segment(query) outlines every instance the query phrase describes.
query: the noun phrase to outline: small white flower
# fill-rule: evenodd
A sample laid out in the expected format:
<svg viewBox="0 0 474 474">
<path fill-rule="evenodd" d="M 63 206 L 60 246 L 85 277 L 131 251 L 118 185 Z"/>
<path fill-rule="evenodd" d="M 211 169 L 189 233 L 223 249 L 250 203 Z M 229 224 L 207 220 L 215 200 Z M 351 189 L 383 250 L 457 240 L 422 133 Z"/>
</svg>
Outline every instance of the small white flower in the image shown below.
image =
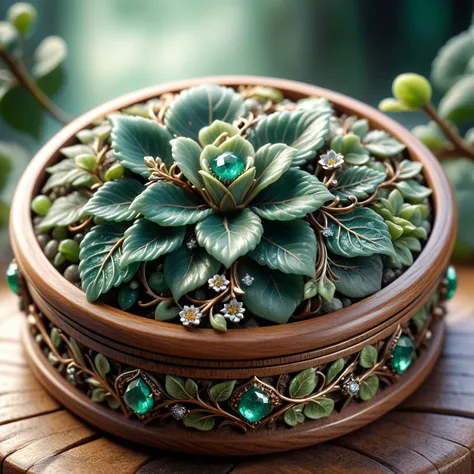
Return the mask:
<svg viewBox="0 0 474 474">
<path fill-rule="evenodd" d="M 331 237 L 335 234 L 333 232 L 330 228 L 326 228 L 322 231 L 322 235 L 327 238 L 330 237 Z"/>
<path fill-rule="evenodd" d="M 247 273 L 241 280 L 243 284 L 247 286 L 251 286 L 254 282 L 255 278 L 251 276 L 251 275 Z"/>
<path fill-rule="evenodd" d="M 189 306 L 185 305 L 182 310 L 179 314 L 181 323 L 185 326 L 189 326 L 193 325 L 195 326 L 199 325 L 202 315 L 198 308 L 193 305 Z"/>
<path fill-rule="evenodd" d="M 197 247 L 197 242 L 195 238 L 191 238 L 186 244 L 187 248 L 190 250 L 191 250 Z"/>
<path fill-rule="evenodd" d="M 242 302 L 238 302 L 236 299 L 232 299 L 229 303 L 224 304 L 224 308 L 219 311 L 223 314 L 225 318 L 230 319 L 231 322 L 237 323 L 241 321 L 244 317 L 243 313 L 246 312 Z"/>
<path fill-rule="evenodd" d="M 214 291 L 219 292 L 224 291 L 228 286 L 230 282 L 226 279 L 225 275 L 219 275 L 217 274 L 208 280 L 209 288 L 213 289 Z"/>
<path fill-rule="evenodd" d="M 341 166 L 344 162 L 344 158 L 342 154 L 337 153 L 333 150 L 329 150 L 327 153 L 320 156 L 319 163 L 324 169 L 329 170 L 335 169 Z"/>
</svg>

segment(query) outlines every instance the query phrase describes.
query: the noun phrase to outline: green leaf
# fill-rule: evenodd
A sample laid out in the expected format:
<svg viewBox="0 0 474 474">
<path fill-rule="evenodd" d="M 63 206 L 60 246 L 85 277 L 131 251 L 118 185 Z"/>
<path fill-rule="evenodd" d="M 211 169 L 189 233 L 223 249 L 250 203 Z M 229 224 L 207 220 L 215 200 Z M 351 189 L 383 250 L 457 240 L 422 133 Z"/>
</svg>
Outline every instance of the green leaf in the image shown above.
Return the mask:
<svg viewBox="0 0 474 474">
<path fill-rule="evenodd" d="M 399 154 L 407 147 L 393 138 L 386 132 L 381 130 L 372 130 L 363 138 L 363 146 L 372 154 L 378 157 L 387 157 Z"/>
<path fill-rule="evenodd" d="M 199 132 L 199 143 L 204 147 L 207 145 L 213 144 L 215 140 L 224 134 L 227 134 L 227 137 L 231 137 L 237 135 L 239 132 L 238 128 L 229 123 L 224 122 L 219 120 L 215 120 L 212 124 L 206 127 L 202 128 Z"/>
<path fill-rule="evenodd" d="M 315 234 L 308 222 L 301 220 L 296 220 L 289 222 L 280 222 L 264 221 L 263 224 L 264 231 L 262 239 L 255 249 L 249 253 L 249 257 L 261 265 L 265 265 L 275 270 L 279 270 L 284 273 L 302 275 L 306 275 L 313 278 L 316 276 L 315 269 L 316 265 L 317 247 Z"/>
<path fill-rule="evenodd" d="M 284 414 L 283 419 L 286 424 L 292 427 L 295 426 L 300 423 L 304 422 L 305 418 L 302 407 L 294 407 L 287 410 Z"/>
<path fill-rule="evenodd" d="M 185 380 L 181 377 L 166 375 L 165 382 L 165 387 L 168 394 L 171 397 L 178 400 L 191 400 L 196 398 L 197 392 L 197 385 L 190 379 Z"/>
<path fill-rule="evenodd" d="M 416 181 L 412 180 L 408 180 L 406 181 L 399 182 L 395 184 L 395 185 L 405 199 L 413 203 L 419 203 L 423 201 L 432 194 L 432 190 L 420 184 Z"/>
<path fill-rule="evenodd" d="M 175 306 L 173 302 L 169 300 L 165 300 L 160 302 L 157 306 L 155 310 L 155 315 L 154 319 L 160 321 L 168 321 L 177 318 L 179 314 L 180 310 L 177 306 Z"/>
<path fill-rule="evenodd" d="M 167 254 L 173 251 L 182 244 L 186 230 L 185 226 L 181 227 L 162 227 L 145 219 L 138 219 L 125 233 L 125 239 L 122 249 L 122 257 L 120 263 L 123 266 L 135 262 L 139 262 L 152 261 L 163 255 Z"/>
<path fill-rule="evenodd" d="M 400 170 L 399 179 L 408 179 L 413 178 L 419 175 L 422 171 L 423 167 L 422 163 L 414 161 L 408 160 L 402 160 L 400 163 Z"/>
<path fill-rule="evenodd" d="M 463 32 L 452 38 L 440 49 L 432 64 L 431 79 L 436 87 L 444 94 L 448 89 L 465 76 L 469 62 L 474 55 L 474 41 L 471 30 Z"/>
<path fill-rule="evenodd" d="M 179 137 L 171 141 L 172 153 L 173 158 L 186 178 L 197 188 L 201 190 L 204 186 L 204 183 L 199 173 L 200 167 L 200 157 L 202 150 L 200 146 L 193 140 L 188 138 Z"/>
<path fill-rule="evenodd" d="M 467 76 L 452 86 L 439 103 L 438 112 L 441 117 L 446 120 L 459 121 L 474 120 L 474 76 Z"/>
<path fill-rule="evenodd" d="M 360 366 L 367 369 L 371 368 L 376 364 L 378 356 L 378 353 L 374 346 L 370 345 L 366 345 L 362 350 L 360 354 L 359 361 Z"/>
<path fill-rule="evenodd" d="M 414 260 L 412 253 L 408 247 L 407 247 L 403 241 L 400 242 L 400 238 L 394 242 L 395 255 L 390 259 L 390 268 L 400 268 L 407 267 L 412 265 Z"/>
<path fill-rule="evenodd" d="M 330 145 L 331 149 L 343 155 L 345 163 L 356 166 L 364 165 L 369 162 L 370 156 L 368 151 L 362 146 L 360 137 L 352 133 L 344 135 L 336 135 L 332 140 Z"/>
<path fill-rule="evenodd" d="M 66 157 L 72 159 L 70 160 L 74 160 L 77 156 L 84 155 L 88 155 L 93 154 L 93 150 L 87 145 L 81 144 L 75 144 L 77 145 L 73 145 L 66 147 L 64 147 L 60 149 L 60 153 Z"/>
<path fill-rule="evenodd" d="M 302 276 L 296 275 L 290 275 L 261 266 L 251 260 L 245 260 L 239 263 L 238 272 L 240 280 L 248 273 L 255 279 L 252 285 L 245 288 L 245 293 L 242 298 L 245 306 L 250 311 L 256 315 L 279 324 L 286 323 L 294 312 L 303 299 L 304 280 Z"/>
<path fill-rule="evenodd" d="M 254 167 L 251 167 L 231 183 L 227 188 L 233 198 L 233 200 L 228 193 L 223 197 L 220 205 L 221 209 L 234 209 L 234 200 L 237 205 L 241 205 L 249 190 L 254 182 L 255 175 L 256 171 Z"/>
<path fill-rule="evenodd" d="M 326 376 L 326 381 L 325 385 L 329 385 L 335 378 L 337 375 L 343 371 L 345 365 L 345 361 L 344 358 L 340 358 L 332 363 L 331 364 L 328 369 Z"/>
<path fill-rule="evenodd" d="M 200 130 L 205 127 L 210 125 L 216 120 L 232 123 L 239 116 L 246 116 L 243 97 L 230 88 L 216 85 L 203 85 L 184 90 L 178 95 L 166 112 L 165 117 L 165 122 L 167 127 L 173 134 L 198 140 Z"/>
<path fill-rule="evenodd" d="M 351 133 L 355 134 L 356 135 L 362 140 L 365 135 L 369 132 L 369 123 L 367 119 L 360 119 L 353 122 L 349 129 L 350 129 Z"/>
<path fill-rule="evenodd" d="M 215 402 L 222 402 L 228 400 L 232 394 L 236 383 L 236 379 L 231 381 L 226 381 L 213 385 L 210 389 L 209 394 L 211 399 Z"/>
<path fill-rule="evenodd" d="M 159 158 L 169 167 L 173 162 L 170 143 L 173 137 L 164 127 L 151 120 L 136 116 L 131 116 L 116 114 L 109 117 L 112 127 L 111 137 L 115 158 L 126 168 L 144 177 L 149 176 L 150 172 L 144 161 L 145 156 L 150 156 L 154 158 Z"/>
<path fill-rule="evenodd" d="M 138 212 L 151 221 L 164 226 L 181 226 L 189 224 L 193 224 L 202 220 L 214 212 L 197 196 L 193 193 L 185 190 L 169 182 L 162 181 L 158 181 L 147 188 L 141 195 L 136 198 L 131 207 L 134 210 Z"/>
<path fill-rule="evenodd" d="M 304 298 L 305 300 L 310 299 L 317 295 L 318 291 L 318 288 L 315 279 L 310 279 L 305 283 L 304 288 Z"/>
<path fill-rule="evenodd" d="M 83 212 L 84 216 L 93 216 L 100 217 L 107 221 L 119 222 L 132 220 L 136 218 L 138 214 L 136 210 L 131 208 L 133 201 L 145 190 L 145 186 L 137 180 L 133 179 L 123 179 L 121 180 L 107 182 L 100 188 L 96 192 L 84 207 Z"/>
<path fill-rule="evenodd" d="M 296 102 L 297 109 L 306 110 L 311 110 L 319 112 L 326 112 L 332 115 L 334 111 L 331 103 L 325 98 L 308 97 L 308 98 L 301 99 Z"/>
<path fill-rule="evenodd" d="M 386 173 L 369 168 L 366 166 L 359 166 L 345 169 L 340 171 L 337 176 L 337 185 L 331 188 L 331 191 L 335 196 L 340 198 L 342 204 L 350 203 L 349 196 L 356 196 L 359 200 L 367 198 L 369 194 L 374 192 L 378 184 L 382 183 L 386 177 Z"/>
<path fill-rule="evenodd" d="M 289 388 L 289 394 L 291 398 L 303 398 L 308 396 L 315 390 L 316 386 L 316 368 L 307 368 L 299 373 L 290 381 Z"/>
<path fill-rule="evenodd" d="M 164 265 L 164 272 L 165 280 L 169 287 L 173 295 L 174 300 L 177 301 L 185 294 L 205 284 L 219 269 L 220 263 L 212 257 L 202 248 L 197 248 L 192 251 L 183 246 L 175 250 L 166 257 Z"/>
<path fill-rule="evenodd" d="M 200 431 L 209 431 L 213 429 L 215 425 L 215 416 L 206 411 L 196 411 L 191 413 L 183 419 L 183 422 L 186 427 L 194 428 Z"/>
<path fill-rule="evenodd" d="M 200 169 L 199 173 L 203 179 L 206 191 L 208 192 L 213 202 L 220 208 L 221 203 L 226 195 L 229 200 L 233 205 L 232 198 L 232 194 L 221 182 L 205 171 L 201 170 Z M 235 207 L 237 203 L 233 206 Z"/>
<path fill-rule="evenodd" d="M 88 200 L 88 197 L 80 192 L 74 191 L 73 193 L 55 200 L 49 210 L 48 213 L 39 225 L 40 231 L 46 231 L 53 227 L 60 226 L 67 226 L 79 220 L 81 216 L 84 207 Z"/>
<path fill-rule="evenodd" d="M 297 169 L 290 169 L 276 182 L 272 184 L 261 192 L 251 204 L 251 209 L 259 216 L 269 220 L 288 221 L 305 217 L 308 213 L 313 212 L 318 209 L 328 201 L 332 201 L 334 197 L 320 181 L 314 176 L 304 171 Z"/>
<path fill-rule="evenodd" d="M 255 156 L 255 169 L 256 167 L 255 181 L 251 192 L 248 199 L 251 200 L 261 191 L 279 179 L 291 166 L 293 158 L 298 150 L 283 144 L 266 144 L 258 150 Z"/>
<path fill-rule="evenodd" d="M 50 333 L 50 336 L 51 342 L 55 348 L 57 348 L 61 345 L 62 341 L 58 328 L 54 327 L 53 327 Z"/>
<path fill-rule="evenodd" d="M 318 282 L 318 294 L 328 302 L 331 303 L 333 300 L 336 289 L 336 287 L 334 283 L 325 275 L 319 279 Z"/>
<path fill-rule="evenodd" d="M 334 410 L 334 401 L 330 398 L 321 398 L 314 401 L 308 403 L 304 408 L 304 413 L 306 417 L 314 420 L 324 418 L 329 416 Z"/>
<path fill-rule="evenodd" d="M 221 314 L 217 314 L 213 316 L 210 316 L 210 323 L 213 329 L 217 330 L 215 331 L 226 332 L 227 330 L 227 321 L 225 317 Z"/>
<path fill-rule="evenodd" d="M 446 138 L 444 134 L 439 127 L 434 121 L 430 121 L 425 125 L 421 125 L 414 127 L 411 131 L 413 135 L 414 135 L 427 146 L 430 150 L 434 152 L 438 152 L 444 150 L 446 146 L 447 142 Z M 412 163 L 419 163 L 408 160 L 403 160 Z M 409 177 L 416 176 L 415 174 Z"/>
<path fill-rule="evenodd" d="M 102 387 L 97 387 L 92 390 L 91 396 L 91 400 L 96 403 L 100 403 L 104 401 L 105 400 L 106 392 Z"/>
<path fill-rule="evenodd" d="M 102 378 L 105 379 L 108 374 L 109 374 L 111 369 L 110 364 L 107 358 L 103 355 L 99 353 L 97 353 L 94 359 L 94 364 L 96 368 L 97 371 Z"/>
<path fill-rule="evenodd" d="M 369 208 L 362 207 L 345 214 L 336 216 L 331 216 L 328 220 L 328 226 L 332 231 L 333 235 L 326 240 L 328 248 L 335 254 L 346 257 L 369 256 L 374 254 L 393 255 L 394 251 L 389 231 L 382 217 Z"/>
<path fill-rule="evenodd" d="M 46 182 L 41 192 L 47 192 L 51 190 L 55 187 L 59 187 L 69 185 L 76 187 L 87 187 L 97 182 L 96 178 L 87 171 L 76 166 L 75 162 L 71 159 L 65 159 L 45 170 L 51 175 Z"/>
<path fill-rule="evenodd" d="M 335 257 L 331 257 L 331 269 L 338 278 L 335 282 L 337 291 L 350 298 L 362 298 L 373 294 L 381 289 L 382 283 L 383 264 L 382 259 L 378 254 L 366 257 L 345 258 Z"/>
<path fill-rule="evenodd" d="M 82 287 L 86 294 L 87 300 L 90 302 L 97 300 L 100 295 L 109 292 L 113 287 L 117 287 L 131 280 L 136 272 L 139 265 L 134 263 L 126 267 L 120 267 L 121 251 L 121 244 L 123 240 L 124 227 L 112 224 L 105 224 L 93 227 L 91 231 L 87 233 L 81 244 L 79 271 L 82 283 Z"/>
<path fill-rule="evenodd" d="M 197 224 L 195 230 L 197 240 L 200 245 L 206 249 L 208 253 L 229 268 L 235 260 L 253 250 L 259 242 L 263 233 L 263 227 L 260 218 L 247 208 L 238 213 L 228 215 L 213 215 L 208 217 Z"/>
<path fill-rule="evenodd" d="M 359 395 L 362 400 L 365 401 L 371 400 L 376 394 L 378 390 L 379 384 L 379 379 L 376 375 L 372 374 L 363 381 L 360 386 L 360 390 Z"/>
<path fill-rule="evenodd" d="M 80 365 L 85 366 L 85 362 L 81 351 L 78 345 L 76 340 L 73 338 L 69 338 L 71 356 L 78 365 Z"/>
<path fill-rule="evenodd" d="M 293 158 L 293 166 L 301 166 L 315 156 L 316 151 L 324 145 L 325 139 L 329 131 L 329 122 L 332 111 L 326 110 L 299 110 L 293 111 L 276 112 L 260 120 L 249 132 L 249 139 L 256 150 L 267 144 L 285 143 L 298 151 Z"/>
</svg>

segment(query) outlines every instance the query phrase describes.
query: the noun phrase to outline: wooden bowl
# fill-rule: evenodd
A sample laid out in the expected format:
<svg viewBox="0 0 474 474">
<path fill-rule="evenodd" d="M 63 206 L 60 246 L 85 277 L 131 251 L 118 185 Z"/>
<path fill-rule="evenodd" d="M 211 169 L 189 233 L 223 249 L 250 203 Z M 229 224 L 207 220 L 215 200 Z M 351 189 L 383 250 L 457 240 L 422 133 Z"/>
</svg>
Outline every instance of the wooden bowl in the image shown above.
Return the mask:
<svg viewBox="0 0 474 474">
<path fill-rule="evenodd" d="M 439 164 L 427 148 L 399 124 L 374 109 L 355 100 L 324 89 L 292 81 L 242 76 L 203 78 L 159 85 L 126 95 L 96 108 L 75 120 L 56 135 L 38 152 L 21 179 L 12 206 L 10 231 L 13 250 L 24 280 L 25 307 L 34 334 L 38 334 L 38 324 L 48 328 L 52 325 L 77 341 L 82 352 L 99 352 L 111 361 L 156 377 L 171 375 L 201 380 L 237 380 L 242 383 L 256 377 L 260 379 L 298 372 L 310 367 L 321 367 L 335 360 L 357 354 L 367 345 L 396 340 L 396 335 L 442 285 L 455 239 L 456 217 L 450 187 Z M 262 85 L 279 89 L 291 100 L 311 96 L 325 97 L 341 112 L 367 118 L 373 128 L 384 129 L 406 146 L 411 159 L 422 162 L 427 183 L 433 190 L 434 223 L 428 242 L 412 266 L 398 279 L 376 294 L 337 312 L 305 321 L 255 329 L 231 330 L 223 334 L 207 329 L 189 330 L 181 326 L 145 319 L 106 305 L 88 303 L 83 292 L 65 280 L 48 261 L 37 243 L 32 224 L 30 203 L 45 179 L 45 169 L 60 159 L 59 149 L 75 142 L 75 134 L 103 116 L 136 103 L 143 102 L 167 92 L 174 92 L 202 83 L 216 83 L 229 86 Z M 250 428 L 245 433 L 228 428 L 201 432 L 177 423 L 149 423 L 94 402 L 87 395 L 71 384 L 47 361 L 41 346 L 36 343 L 30 330 L 24 330 L 24 344 L 34 373 L 55 398 L 85 420 L 113 434 L 147 445 L 181 451 L 212 454 L 250 454 L 283 451 L 313 444 L 336 437 L 369 423 L 397 405 L 419 386 L 432 368 L 440 352 L 444 328 L 439 318 L 441 311 L 438 307 L 429 319 L 430 341 L 420 340 L 418 356 L 408 370 L 369 401 L 346 403 L 341 411 L 322 419 L 306 421 L 292 428 L 281 425 Z"/>
</svg>

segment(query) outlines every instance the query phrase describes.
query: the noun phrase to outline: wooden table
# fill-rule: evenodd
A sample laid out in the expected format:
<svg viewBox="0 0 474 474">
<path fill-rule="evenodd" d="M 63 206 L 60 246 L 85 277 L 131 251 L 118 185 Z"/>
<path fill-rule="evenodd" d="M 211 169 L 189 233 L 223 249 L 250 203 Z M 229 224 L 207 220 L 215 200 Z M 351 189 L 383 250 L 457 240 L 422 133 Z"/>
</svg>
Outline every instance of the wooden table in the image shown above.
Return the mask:
<svg viewBox="0 0 474 474">
<path fill-rule="evenodd" d="M 437 368 L 421 389 L 412 396 L 402 407 L 363 429 L 326 444 L 283 454 L 249 458 L 210 458 L 187 456 L 139 448 L 111 438 L 84 424 L 65 410 L 46 394 L 29 372 L 19 342 L 19 325 L 22 316 L 18 312 L 16 299 L 1 291 L 2 310 L 0 317 L 0 473 L 85 473 L 89 474 L 102 473 L 214 474 L 281 473 L 303 474 L 314 473 L 469 473 L 474 472 L 474 318 L 467 319 L 474 313 L 474 269 L 460 268 L 458 272 L 460 283 L 458 293 L 449 306 L 448 333 L 443 354 Z"/>
</svg>

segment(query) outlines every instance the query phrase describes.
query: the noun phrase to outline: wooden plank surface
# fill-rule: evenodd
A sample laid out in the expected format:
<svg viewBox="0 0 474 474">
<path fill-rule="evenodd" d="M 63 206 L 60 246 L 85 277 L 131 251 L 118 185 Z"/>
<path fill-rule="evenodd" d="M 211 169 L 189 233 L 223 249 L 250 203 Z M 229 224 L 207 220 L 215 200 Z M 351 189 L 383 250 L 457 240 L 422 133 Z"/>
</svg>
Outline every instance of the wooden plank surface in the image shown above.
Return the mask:
<svg viewBox="0 0 474 474">
<path fill-rule="evenodd" d="M 42 473 L 65 474 L 73 473 L 104 474 L 152 473 L 165 474 L 211 474 L 290 473 L 294 474 L 325 473 L 474 473 L 474 330 L 474 300 L 471 295 L 474 284 L 474 269 L 460 268 L 458 272 L 460 283 L 457 295 L 450 304 L 448 333 L 442 357 L 436 369 L 421 389 L 412 396 L 402 407 L 363 429 L 326 444 L 282 454 L 241 459 L 187 456 L 136 447 L 111 438 L 84 424 L 65 410 L 44 392 L 28 370 L 19 342 L 19 325 L 22 316 L 18 312 L 15 298 L 0 290 L 2 305 L 0 318 L 0 473 Z"/>
</svg>

